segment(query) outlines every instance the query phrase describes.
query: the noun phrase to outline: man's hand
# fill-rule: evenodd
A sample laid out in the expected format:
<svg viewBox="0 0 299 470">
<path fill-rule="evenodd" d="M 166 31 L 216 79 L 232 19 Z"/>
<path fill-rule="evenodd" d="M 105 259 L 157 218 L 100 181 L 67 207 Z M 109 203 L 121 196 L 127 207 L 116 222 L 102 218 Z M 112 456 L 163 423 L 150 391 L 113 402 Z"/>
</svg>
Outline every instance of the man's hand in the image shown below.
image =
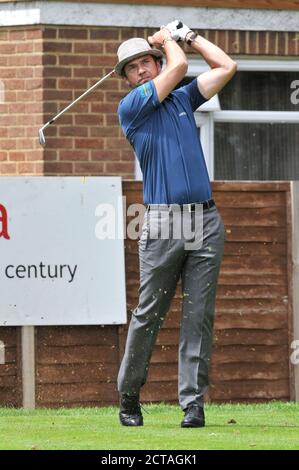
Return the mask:
<svg viewBox="0 0 299 470">
<path fill-rule="evenodd" d="M 164 45 L 165 40 L 172 39 L 172 37 L 170 31 L 165 27 L 160 27 L 162 28 L 153 35 L 154 36 L 149 36 L 148 39 L 149 44 L 155 47 L 160 48 Z"/>
<path fill-rule="evenodd" d="M 192 31 L 189 27 L 178 20 L 174 20 L 166 25 L 165 27 L 170 33 L 172 38 L 176 41 L 186 41 L 186 36 L 187 38 L 188 33 L 192 32 Z"/>
</svg>

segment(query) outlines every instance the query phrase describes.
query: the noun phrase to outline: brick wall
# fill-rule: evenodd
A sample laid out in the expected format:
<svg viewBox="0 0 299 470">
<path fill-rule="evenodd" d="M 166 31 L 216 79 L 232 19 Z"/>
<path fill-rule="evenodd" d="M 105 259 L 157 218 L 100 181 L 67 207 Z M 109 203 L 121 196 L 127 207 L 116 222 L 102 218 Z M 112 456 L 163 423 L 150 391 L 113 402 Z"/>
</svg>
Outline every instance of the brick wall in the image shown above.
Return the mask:
<svg viewBox="0 0 299 470">
<path fill-rule="evenodd" d="M 120 42 L 133 36 L 148 36 L 153 30 L 138 28 L 68 27 L 56 27 L 0 28 L 0 79 L 4 86 L 4 102 L 0 103 L 0 174 L 7 175 L 19 174 L 24 175 L 120 175 L 126 178 L 134 178 L 134 156 L 131 148 L 124 138 L 120 129 L 116 112 L 119 100 L 128 92 L 126 85 L 118 77 L 111 77 L 96 91 L 78 104 L 55 124 L 45 131 L 47 145 L 43 150 L 39 145 L 37 137 L 39 127 L 113 68 L 116 61 L 116 51 Z M 295 33 L 249 32 L 238 31 L 198 31 L 204 36 L 221 47 L 231 55 L 297 56 L 299 52 L 299 36 Z"/>
<path fill-rule="evenodd" d="M 93 93 L 77 105 L 71 113 L 62 117 L 59 125 L 47 130 L 47 146 L 45 152 L 45 174 L 82 174 L 86 175 L 99 174 L 111 175 L 120 174 L 126 177 L 134 177 L 134 165 L 133 154 L 130 146 L 123 137 L 116 113 L 119 100 L 128 92 L 118 77 L 110 77 Z M 46 28 L 44 32 L 44 72 L 45 78 L 44 101 L 45 120 L 68 104 L 103 76 L 112 70 L 115 64 L 116 50 L 123 37 L 119 29 L 79 28 Z"/>
<path fill-rule="evenodd" d="M 0 80 L 4 89 L 4 95 L 0 102 L 0 173 L 13 175 L 18 174 L 43 174 L 43 152 L 36 140 L 36 130 L 41 124 L 43 120 L 43 98 L 42 94 L 43 80 L 42 49 L 43 45 L 42 32 L 40 28 L 30 29 L 10 29 L 0 28 Z"/>
</svg>

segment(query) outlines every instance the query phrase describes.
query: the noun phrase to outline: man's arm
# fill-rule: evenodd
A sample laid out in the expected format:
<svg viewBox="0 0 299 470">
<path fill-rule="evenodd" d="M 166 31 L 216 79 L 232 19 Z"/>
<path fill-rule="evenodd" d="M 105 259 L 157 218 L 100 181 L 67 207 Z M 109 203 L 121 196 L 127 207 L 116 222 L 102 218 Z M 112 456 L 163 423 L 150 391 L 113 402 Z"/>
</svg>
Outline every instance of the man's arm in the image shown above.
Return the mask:
<svg viewBox="0 0 299 470">
<path fill-rule="evenodd" d="M 160 48 L 163 47 L 166 55 L 166 66 L 164 69 L 153 81 L 155 85 L 158 96 L 160 102 L 162 102 L 183 78 L 187 72 L 188 66 L 187 58 L 179 45 L 171 37 L 170 33 L 167 29 L 163 28 L 152 36 L 148 38 L 148 42 L 156 47 Z"/>
<path fill-rule="evenodd" d="M 196 35 L 195 39 L 191 42 L 191 46 L 195 51 L 199 52 L 211 68 L 212 70 L 203 73 L 197 78 L 199 91 L 205 98 L 209 99 L 221 90 L 233 76 L 237 69 L 237 64 L 220 48 L 204 38 L 200 35 Z M 192 34 L 192 32 L 187 34 L 186 41 Z"/>
<path fill-rule="evenodd" d="M 225 52 L 215 45 L 201 36 L 194 33 L 188 26 L 184 25 L 181 21 L 175 20 L 170 23 L 165 27 L 176 41 L 185 41 L 196 51 L 200 53 L 212 70 L 206 72 L 200 75 L 197 80 L 199 90 L 205 98 L 209 99 L 221 90 L 224 86 L 232 77 L 236 71 L 238 65 Z"/>
</svg>

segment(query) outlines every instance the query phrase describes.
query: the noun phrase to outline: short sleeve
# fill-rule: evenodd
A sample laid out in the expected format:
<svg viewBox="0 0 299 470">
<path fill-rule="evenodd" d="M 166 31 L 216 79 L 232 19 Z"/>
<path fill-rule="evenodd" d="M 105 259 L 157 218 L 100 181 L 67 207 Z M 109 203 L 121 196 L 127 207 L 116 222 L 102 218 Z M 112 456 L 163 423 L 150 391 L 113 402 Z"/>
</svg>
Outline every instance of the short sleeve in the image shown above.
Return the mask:
<svg viewBox="0 0 299 470">
<path fill-rule="evenodd" d="M 207 101 L 208 101 L 200 92 L 198 88 L 197 78 L 193 80 L 188 84 L 175 91 L 182 93 L 183 93 L 187 95 L 190 101 L 193 112 L 194 111 L 201 105 Z"/>
<path fill-rule="evenodd" d="M 131 91 L 120 103 L 118 108 L 118 112 L 120 123 L 126 137 L 129 138 L 148 118 L 155 110 L 160 105 L 155 86 L 152 80 Z"/>
</svg>

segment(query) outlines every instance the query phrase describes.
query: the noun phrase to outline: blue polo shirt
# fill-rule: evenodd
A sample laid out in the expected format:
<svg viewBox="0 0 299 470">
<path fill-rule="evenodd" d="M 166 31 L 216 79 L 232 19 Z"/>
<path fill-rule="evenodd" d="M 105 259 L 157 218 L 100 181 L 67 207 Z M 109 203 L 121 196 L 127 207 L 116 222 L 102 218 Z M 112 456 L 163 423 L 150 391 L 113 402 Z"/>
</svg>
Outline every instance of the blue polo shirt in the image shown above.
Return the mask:
<svg viewBox="0 0 299 470">
<path fill-rule="evenodd" d="M 143 178 L 144 204 L 182 204 L 203 201 L 211 198 L 211 186 L 193 113 L 206 100 L 198 90 L 197 79 L 195 79 L 187 85 L 173 91 L 160 104 L 154 82 L 150 81 L 132 90 L 120 103 L 118 109 L 120 124 L 126 137 L 133 147 L 140 164 Z"/>
</svg>

